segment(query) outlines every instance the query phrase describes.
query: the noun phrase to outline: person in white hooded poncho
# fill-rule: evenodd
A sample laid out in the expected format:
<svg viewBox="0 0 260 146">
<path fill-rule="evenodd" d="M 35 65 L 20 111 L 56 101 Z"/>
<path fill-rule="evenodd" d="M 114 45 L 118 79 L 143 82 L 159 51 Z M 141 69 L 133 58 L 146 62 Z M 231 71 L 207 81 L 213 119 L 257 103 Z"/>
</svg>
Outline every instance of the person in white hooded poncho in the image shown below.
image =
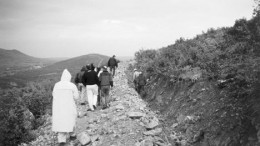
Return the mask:
<svg viewBox="0 0 260 146">
<path fill-rule="evenodd" d="M 66 143 L 67 136 L 71 133 L 74 132 L 75 124 L 76 126 L 77 111 L 75 101 L 75 99 L 78 99 L 79 95 L 76 85 L 71 82 L 71 75 L 67 69 L 65 69 L 62 74 L 61 79 L 60 81 L 55 84 L 53 91 L 53 95 L 52 116 L 52 131 L 57 132 L 58 132 L 58 142 L 61 143 Z"/>
</svg>

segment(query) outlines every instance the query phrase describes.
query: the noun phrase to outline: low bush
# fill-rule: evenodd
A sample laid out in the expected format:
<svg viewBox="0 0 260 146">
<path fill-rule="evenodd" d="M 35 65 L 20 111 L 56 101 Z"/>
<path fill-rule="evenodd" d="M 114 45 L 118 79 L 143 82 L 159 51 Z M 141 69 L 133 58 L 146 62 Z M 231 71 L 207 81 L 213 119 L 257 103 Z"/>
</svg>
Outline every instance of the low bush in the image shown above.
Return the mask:
<svg viewBox="0 0 260 146">
<path fill-rule="evenodd" d="M 252 92 L 254 82 L 258 80 L 257 75 L 260 71 L 260 26 L 260 16 L 256 15 L 251 20 L 241 19 L 236 21 L 233 27 L 228 28 L 210 29 L 205 33 L 199 35 L 192 39 L 186 40 L 181 38 L 175 42 L 175 44 L 156 50 L 148 49 L 150 50 L 141 50 L 135 53 L 135 60 L 136 64 L 134 66 L 144 71 L 151 70 L 151 68 L 154 75 L 162 75 L 172 81 L 180 80 L 213 80 L 215 81 L 220 80 L 224 82 L 227 89 L 232 97 L 244 97 Z"/>
<path fill-rule="evenodd" d="M 27 143 L 35 138 L 35 134 L 32 134 L 33 130 L 37 128 L 42 125 L 45 121 L 41 117 L 46 114 L 50 114 L 52 103 L 52 89 L 55 81 L 46 80 L 39 83 L 30 83 L 25 87 L 20 89 L 16 88 L 1 91 L 0 110 L 0 145 L 9 145 L 7 146 L 17 145 L 21 143 Z"/>
</svg>

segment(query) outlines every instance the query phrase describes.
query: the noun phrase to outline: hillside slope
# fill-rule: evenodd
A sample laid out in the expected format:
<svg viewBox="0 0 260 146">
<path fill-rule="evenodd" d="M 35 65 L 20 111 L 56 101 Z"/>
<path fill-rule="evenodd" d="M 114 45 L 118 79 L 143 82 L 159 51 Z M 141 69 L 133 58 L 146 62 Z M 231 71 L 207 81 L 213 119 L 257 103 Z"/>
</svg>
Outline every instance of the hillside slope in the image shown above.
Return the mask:
<svg viewBox="0 0 260 146">
<path fill-rule="evenodd" d="M 24 67 L 36 65 L 41 65 L 54 63 L 55 60 L 51 59 L 38 58 L 27 55 L 17 50 L 11 50 L 1 49 L 0 47 L 0 62 L 1 62 L 0 66 L 1 68 L 6 67 L 6 68 L 17 67 Z"/>
<path fill-rule="evenodd" d="M 144 72 L 148 81 L 145 88 L 145 91 L 140 93 L 153 109 L 159 110 L 165 118 L 165 125 L 169 130 L 168 134 L 170 135 L 173 129 L 178 133 L 185 135 L 190 145 L 198 146 L 202 145 L 209 146 L 224 146 L 229 145 L 231 146 L 260 145 L 260 114 L 259 110 L 260 60 L 260 14 L 249 20 L 241 19 L 236 21 L 233 27 L 215 29 L 209 29 L 208 32 L 198 35 L 192 39 L 186 40 L 182 38 L 178 40 L 173 44 L 157 50 L 141 50 L 136 53 L 135 63 L 129 66 L 129 83 L 131 83 L 132 75 L 131 71 L 136 68 Z"/>
<path fill-rule="evenodd" d="M 110 57 L 98 54 L 87 54 L 89 55 L 85 55 L 73 58 L 55 63 L 45 67 L 38 69 L 30 70 L 19 72 L 13 75 L 4 77 L 0 77 L 1 82 L 0 87 L 3 88 L 8 88 L 13 86 L 10 84 L 17 84 L 18 88 L 20 86 L 24 86 L 27 82 L 39 80 L 44 79 L 51 79 L 58 80 L 61 74 L 64 69 L 68 69 L 71 73 L 73 77 L 75 76 L 78 71 L 82 68 L 82 66 L 93 63 L 96 66 L 100 65 L 98 66 L 106 65 L 107 62 L 109 58 Z"/>
<path fill-rule="evenodd" d="M 71 145 L 75 146 L 84 145 L 79 142 L 83 139 L 78 136 L 84 132 L 89 136 L 83 137 L 86 139 L 90 136 L 91 141 L 85 146 L 110 146 L 114 145 L 121 146 L 142 146 L 146 145 L 167 146 L 171 145 L 167 140 L 169 139 L 164 139 L 164 134 L 159 115 L 152 111 L 146 105 L 147 103 L 140 99 L 137 93 L 127 85 L 127 80 L 125 74 L 126 63 L 122 63 L 116 71 L 115 77 L 113 78 L 114 86 L 110 93 L 111 97 L 110 107 L 105 109 L 101 110 L 101 106 L 97 106 L 97 110 L 93 111 L 88 110 L 88 105 L 81 105 L 77 104 L 77 107 L 79 115 L 78 115 L 75 133 L 78 135 L 77 138 L 72 139 L 68 139 L 67 145 Z M 57 144 L 57 135 L 51 131 L 51 118 L 49 115 L 44 125 L 37 129 L 35 133 L 37 133 L 37 138 L 33 141 L 28 144 L 21 144 L 21 146 L 40 145 L 49 146 Z M 181 143 L 185 143 L 185 140 L 172 143 L 177 145 Z"/>
</svg>

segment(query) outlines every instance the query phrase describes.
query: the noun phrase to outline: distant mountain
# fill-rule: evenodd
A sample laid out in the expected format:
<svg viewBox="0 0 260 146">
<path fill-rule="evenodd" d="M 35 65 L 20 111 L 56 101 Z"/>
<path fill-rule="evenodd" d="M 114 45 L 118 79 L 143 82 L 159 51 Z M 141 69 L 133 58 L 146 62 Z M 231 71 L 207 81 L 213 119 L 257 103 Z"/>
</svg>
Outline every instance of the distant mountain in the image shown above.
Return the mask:
<svg viewBox="0 0 260 146">
<path fill-rule="evenodd" d="M 82 67 L 83 66 L 87 66 L 85 65 L 93 63 L 95 67 L 96 66 L 101 66 L 107 64 L 109 57 L 107 56 L 102 55 L 98 54 L 87 54 L 89 55 L 85 55 L 69 59 L 55 63 L 42 69 L 43 70 L 48 71 L 52 71 L 59 70 L 57 71 L 64 70 L 66 67 L 69 71 L 70 69 L 73 73 L 74 70 L 79 71 Z"/>
<path fill-rule="evenodd" d="M 68 69 L 74 78 L 77 72 L 79 72 L 82 67 L 88 64 L 92 63 L 96 66 L 102 66 L 107 64 L 109 57 L 107 56 L 102 55 L 98 54 L 87 54 L 89 55 L 85 55 L 69 59 L 52 64 L 38 69 L 30 70 L 18 72 L 13 75 L 8 76 L 0 78 L 1 84 L 0 83 L 0 88 L 9 88 L 12 83 L 12 85 L 14 84 L 18 86 L 22 86 L 26 83 L 30 81 L 34 81 L 44 79 L 54 79 L 56 80 L 60 78 L 61 74 L 64 69 Z"/>
<path fill-rule="evenodd" d="M 67 57 L 56 57 L 54 58 L 42 58 L 45 59 L 55 62 L 63 61 L 71 58 Z"/>
<path fill-rule="evenodd" d="M 42 66 L 51 64 L 57 61 L 57 60 L 50 59 L 38 58 L 27 55 L 17 50 L 8 50 L 0 48 L 0 69 L 17 68 L 33 66 L 38 65 Z"/>
</svg>

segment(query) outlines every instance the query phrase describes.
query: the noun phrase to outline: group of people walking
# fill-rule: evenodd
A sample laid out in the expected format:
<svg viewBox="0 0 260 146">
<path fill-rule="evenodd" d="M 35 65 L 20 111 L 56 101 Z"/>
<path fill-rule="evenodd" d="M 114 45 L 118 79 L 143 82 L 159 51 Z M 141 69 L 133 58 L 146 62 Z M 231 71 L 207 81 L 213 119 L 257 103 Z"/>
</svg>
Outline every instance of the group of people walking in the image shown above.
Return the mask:
<svg viewBox="0 0 260 146">
<path fill-rule="evenodd" d="M 78 115 L 76 101 L 80 100 L 81 104 L 86 102 L 87 99 L 90 111 L 94 111 L 98 105 L 101 105 L 102 109 L 109 107 L 110 98 L 109 93 L 112 86 L 113 88 L 113 78 L 115 74 L 115 70 L 118 66 L 118 62 L 115 58 L 114 54 L 109 60 L 106 66 L 96 68 L 93 64 L 87 65 L 81 68 L 80 72 L 77 73 L 74 82 L 76 83 L 71 82 L 72 76 L 66 68 L 62 73 L 61 80 L 54 85 L 53 92 L 52 123 L 52 131 L 57 132 L 58 134 L 58 141 L 60 145 L 65 145 L 66 141 L 69 136 L 75 136 L 76 119 Z M 142 72 L 141 72 L 134 68 L 134 73 L 133 78 L 136 91 L 140 94 L 144 91 L 144 87 L 146 83 L 146 80 Z M 110 72 L 108 71 L 108 67 L 110 68 Z"/>
<path fill-rule="evenodd" d="M 58 142 L 62 145 L 66 143 L 68 136 L 73 136 L 75 128 L 76 123 L 76 119 L 78 115 L 76 104 L 76 100 L 80 99 L 80 102 L 85 102 L 87 98 L 90 111 L 94 111 L 99 103 L 103 109 L 108 107 L 110 99 L 109 98 L 109 93 L 112 86 L 113 88 L 113 78 L 115 74 L 115 70 L 118 66 L 118 62 L 115 58 L 115 55 L 109 59 L 107 65 L 100 68 L 95 68 L 94 64 L 87 65 L 82 67 L 80 71 L 75 78 L 75 84 L 71 82 L 72 76 L 66 68 L 62 73 L 61 80 L 54 85 L 53 92 L 52 122 L 52 131 L 57 132 L 58 134 Z M 111 73 L 108 72 L 108 67 L 109 67 Z"/>
</svg>

